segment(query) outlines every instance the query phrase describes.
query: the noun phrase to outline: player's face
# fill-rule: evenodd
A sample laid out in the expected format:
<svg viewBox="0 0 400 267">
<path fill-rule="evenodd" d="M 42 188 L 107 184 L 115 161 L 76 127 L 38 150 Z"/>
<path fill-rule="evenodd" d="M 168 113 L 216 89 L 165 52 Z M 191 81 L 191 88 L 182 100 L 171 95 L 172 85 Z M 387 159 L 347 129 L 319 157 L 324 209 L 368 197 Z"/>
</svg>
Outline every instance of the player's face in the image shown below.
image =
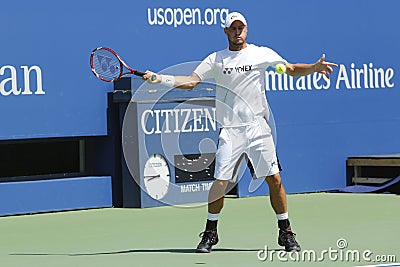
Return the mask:
<svg viewBox="0 0 400 267">
<path fill-rule="evenodd" d="M 247 46 L 246 45 L 247 33 L 247 26 L 245 25 L 240 21 L 234 21 L 229 28 L 225 28 L 224 30 L 228 38 L 229 46 L 231 50 L 238 50 L 242 49 Z"/>
</svg>

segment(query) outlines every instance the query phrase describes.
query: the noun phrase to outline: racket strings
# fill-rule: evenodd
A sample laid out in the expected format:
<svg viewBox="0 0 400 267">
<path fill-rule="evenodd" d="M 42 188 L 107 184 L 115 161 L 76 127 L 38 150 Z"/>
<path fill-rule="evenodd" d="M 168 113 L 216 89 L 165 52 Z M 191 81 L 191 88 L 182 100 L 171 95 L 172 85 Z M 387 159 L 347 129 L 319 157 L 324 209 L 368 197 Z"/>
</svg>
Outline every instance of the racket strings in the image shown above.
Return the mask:
<svg viewBox="0 0 400 267">
<path fill-rule="evenodd" d="M 121 63 L 117 57 L 114 54 L 107 50 L 102 50 L 102 49 L 94 52 L 93 57 L 93 64 L 94 72 L 100 77 L 106 80 L 112 80 L 116 79 L 120 76 L 122 72 L 122 68 Z"/>
</svg>

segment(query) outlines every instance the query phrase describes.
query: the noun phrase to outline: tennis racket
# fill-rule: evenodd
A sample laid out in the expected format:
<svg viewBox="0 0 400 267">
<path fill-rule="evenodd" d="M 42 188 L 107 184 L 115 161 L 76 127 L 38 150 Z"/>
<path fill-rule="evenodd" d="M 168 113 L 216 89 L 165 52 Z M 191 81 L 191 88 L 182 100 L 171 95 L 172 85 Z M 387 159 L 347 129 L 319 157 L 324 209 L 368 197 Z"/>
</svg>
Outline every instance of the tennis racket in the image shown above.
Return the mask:
<svg viewBox="0 0 400 267">
<path fill-rule="evenodd" d="M 90 59 L 90 63 L 92 71 L 98 78 L 106 82 L 113 82 L 121 78 L 122 76 L 130 74 L 136 75 L 141 77 L 146 73 L 135 70 L 127 65 L 116 52 L 109 48 L 105 47 L 98 47 L 91 52 Z M 150 80 L 155 80 L 157 75 L 153 75 Z"/>
</svg>

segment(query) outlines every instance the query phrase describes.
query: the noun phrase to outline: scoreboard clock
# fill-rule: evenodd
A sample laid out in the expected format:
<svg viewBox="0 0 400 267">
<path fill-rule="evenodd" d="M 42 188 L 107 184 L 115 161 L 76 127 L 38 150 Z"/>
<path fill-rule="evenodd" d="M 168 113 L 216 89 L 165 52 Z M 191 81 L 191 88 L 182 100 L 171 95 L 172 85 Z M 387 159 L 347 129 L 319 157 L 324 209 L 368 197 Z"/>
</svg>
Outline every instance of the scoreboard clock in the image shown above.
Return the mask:
<svg viewBox="0 0 400 267">
<path fill-rule="evenodd" d="M 152 154 L 145 163 L 143 174 L 143 179 L 145 191 L 153 198 L 157 200 L 161 199 L 167 194 L 170 183 L 170 175 L 169 166 L 165 158 L 160 154 Z"/>
</svg>

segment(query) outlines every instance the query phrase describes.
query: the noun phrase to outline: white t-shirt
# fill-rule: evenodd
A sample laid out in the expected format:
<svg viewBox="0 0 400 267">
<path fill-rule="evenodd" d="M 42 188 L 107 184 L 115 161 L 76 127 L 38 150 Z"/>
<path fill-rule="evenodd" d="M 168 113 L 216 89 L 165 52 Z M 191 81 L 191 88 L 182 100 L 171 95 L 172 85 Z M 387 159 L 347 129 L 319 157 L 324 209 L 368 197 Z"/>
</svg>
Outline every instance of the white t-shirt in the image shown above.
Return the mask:
<svg viewBox="0 0 400 267">
<path fill-rule="evenodd" d="M 247 47 L 239 51 L 230 51 L 228 48 L 211 54 L 202 61 L 194 71 L 198 75 L 201 80 L 206 80 L 214 77 L 216 84 L 216 98 L 217 120 L 222 127 L 230 127 L 247 125 L 255 121 L 258 116 L 267 117 L 269 112 L 265 94 L 265 71 L 269 66 L 274 67 L 279 63 L 287 63 L 283 58 L 270 48 L 257 46 L 252 44 L 247 44 Z"/>
</svg>

